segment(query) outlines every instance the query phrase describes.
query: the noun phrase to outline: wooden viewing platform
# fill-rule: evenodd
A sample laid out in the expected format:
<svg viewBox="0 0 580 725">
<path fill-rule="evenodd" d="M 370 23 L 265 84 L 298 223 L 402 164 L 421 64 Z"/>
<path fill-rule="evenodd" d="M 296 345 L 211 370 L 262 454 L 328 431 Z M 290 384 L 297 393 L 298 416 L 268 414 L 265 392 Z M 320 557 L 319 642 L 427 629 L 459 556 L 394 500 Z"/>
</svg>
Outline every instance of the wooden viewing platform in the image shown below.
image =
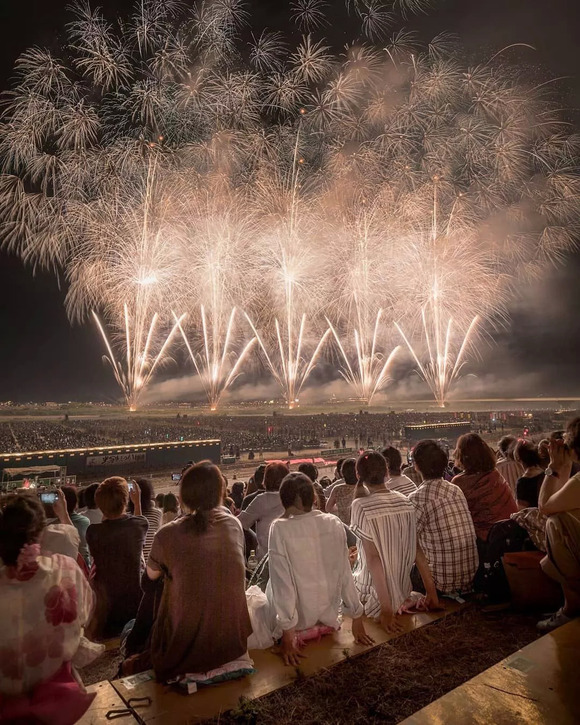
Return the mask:
<svg viewBox="0 0 580 725">
<path fill-rule="evenodd" d="M 437 700 L 405 720 L 403 725 L 516 725 L 572 725 L 580 722 L 580 699 L 577 695 L 578 669 L 580 662 L 580 619 L 575 621 L 535 641 Z M 372 619 L 364 622 L 376 645 L 369 647 L 354 644 L 351 632 L 351 621 L 346 617 L 342 629 L 334 634 L 308 644 L 298 674 L 295 668 L 285 667 L 280 657 L 269 650 L 250 651 L 258 672 L 251 676 L 202 688 L 196 694 L 186 695 L 151 679 L 128 688 L 125 678 L 97 684 L 87 689 L 98 693 L 92 707 L 80 721 L 81 725 L 94 725 L 107 722 L 104 715 L 111 710 L 122 710 L 129 704 L 133 705 L 133 714 L 129 711 L 115 719 L 120 722 L 162 725 L 185 725 L 213 718 L 239 705 L 240 698 L 254 700 L 291 684 L 299 677 L 313 676 L 351 657 L 355 657 L 402 635 L 388 635 Z M 463 606 L 445 599 L 445 611 L 407 615 L 400 619 L 404 635 L 460 610 Z"/>
<path fill-rule="evenodd" d="M 580 618 L 575 620 L 538 639 L 445 695 L 405 720 L 400 725 L 490 725 L 577 725 L 580 721 L 580 698 L 578 690 L 580 683 Z"/>
</svg>

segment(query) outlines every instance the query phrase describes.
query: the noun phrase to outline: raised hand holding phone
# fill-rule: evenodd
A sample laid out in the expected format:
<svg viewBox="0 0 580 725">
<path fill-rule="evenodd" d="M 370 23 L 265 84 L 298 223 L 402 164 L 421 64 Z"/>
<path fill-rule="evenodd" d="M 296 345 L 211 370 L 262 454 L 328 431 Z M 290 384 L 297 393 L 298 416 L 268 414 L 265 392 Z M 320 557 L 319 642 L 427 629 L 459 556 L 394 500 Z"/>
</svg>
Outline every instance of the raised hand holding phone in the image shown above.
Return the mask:
<svg viewBox="0 0 580 725">
<path fill-rule="evenodd" d="M 137 482 L 132 479 L 128 479 L 129 496 L 132 503 L 134 507 L 134 515 L 138 516 L 142 516 L 141 501 L 141 494 L 139 486 Z"/>
</svg>

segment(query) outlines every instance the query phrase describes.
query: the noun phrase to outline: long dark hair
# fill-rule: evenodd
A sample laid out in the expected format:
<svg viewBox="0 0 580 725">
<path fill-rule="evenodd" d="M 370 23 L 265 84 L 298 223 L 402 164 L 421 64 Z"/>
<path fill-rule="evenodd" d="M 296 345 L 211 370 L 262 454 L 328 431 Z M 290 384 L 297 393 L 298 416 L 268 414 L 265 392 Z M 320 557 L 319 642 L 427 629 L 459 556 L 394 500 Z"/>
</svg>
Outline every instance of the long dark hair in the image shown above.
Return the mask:
<svg viewBox="0 0 580 725">
<path fill-rule="evenodd" d="M 0 511 L 0 557 L 6 566 L 15 566 L 21 550 L 24 545 L 37 542 L 46 523 L 44 508 L 36 497 L 28 495 L 14 495 L 6 498 Z"/>
<path fill-rule="evenodd" d="M 183 473 L 180 483 L 180 494 L 182 502 L 191 512 L 189 518 L 196 533 L 203 533 L 207 530 L 209 519 L 209 512 L 218 506 L 222 500 L 224 489 L 224 480 L 219 468 L 209 461 L 202 461 L 191 466 Z"/>
<path fill-rule="evenodd" d="M 487 473 L 493 471 L 496 466 L 496 457 L 489 445 L 477 433 L 469 433 L 463 435 L 458 439 L 455 454 L 455 458 L 460 467 L 467 474 Z"/>
</svg>

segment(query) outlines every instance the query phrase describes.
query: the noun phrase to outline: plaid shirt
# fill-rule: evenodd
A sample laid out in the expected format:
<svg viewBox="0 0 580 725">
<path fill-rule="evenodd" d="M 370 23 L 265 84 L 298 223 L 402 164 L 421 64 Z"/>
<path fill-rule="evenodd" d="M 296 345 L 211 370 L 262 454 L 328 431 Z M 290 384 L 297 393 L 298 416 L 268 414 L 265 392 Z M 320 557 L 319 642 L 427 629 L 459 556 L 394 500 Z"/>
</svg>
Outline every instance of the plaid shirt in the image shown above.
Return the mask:
<svg viewBox="0 0 580 725">
<path fill-rule="evenodd" d="M 459 487 L 442 479 L 426 480 L 409 498 L 415 508 L 417 517 L 417 532 L 420 545 L 428 561 L 437 589 L 443 593 L 470 590 L 479 563 L 474 525 L 464 494 Z"/>
</svg>

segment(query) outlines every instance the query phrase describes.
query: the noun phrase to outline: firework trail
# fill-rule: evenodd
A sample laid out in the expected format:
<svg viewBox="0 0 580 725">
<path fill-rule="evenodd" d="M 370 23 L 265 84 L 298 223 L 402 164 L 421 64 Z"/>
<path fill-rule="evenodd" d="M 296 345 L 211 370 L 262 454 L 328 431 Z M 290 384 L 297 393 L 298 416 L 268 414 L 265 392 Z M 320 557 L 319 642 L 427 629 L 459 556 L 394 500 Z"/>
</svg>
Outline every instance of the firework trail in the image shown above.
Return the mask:
<svg viewBox="0 0 580 725">
<path fill-rule="evenodd" d="M 247 243 L 256 230 L 252 215 L 247 213 L 248 205 L 244 190 L 233 190 L 222 173 L 213 173 L 195 177 L 185 194 L 185 206 L 180 217 L 183 228 L 181 258 L 188 261 L 188 270 L 181 283 L 180 308 L 188 310 L 187 315 L 193 322 L 193 331 L 188 334 L 180 323 L 179 328 L 191 360 L 201 380 L 211 409 L 216 409 L 223 394 L 242 372 L 242 367 L 256 341 L 255 336 L 248 340 L 244 336 L 244 317 L 237 305 L 251 305 L 252 290 L 243 272 L 251 265 L 251 246 Z"/>
<path fill-rule="evenodd" d="M 124 363 L 117 358 L 113 350 L 114 344 L 110 340 L 100 319 L 93 310 L 92 314 L 107 351 L 105 358 L 111 366 L 116 380 L 121 389 L 130 412 L 138 410 L 141 395 L 147 387 L 157 369 L 164 360 L 167 349 L 184 316 L 176 319 L 176 323 L 168 334 L 164 336 L 161 346 L 157 351 L 152 350 L 155 340 L 159 334 L 157 329 L 159 317 L 155 312 L 147 329 L 140 327 L 142 320 L 137 325 L 131 316 L 126 304 L 124 308 L 125 324 L 125 334 L 122 344 L 125 351 L 126 359 Z"/>
<path fill-rule="evenodd" d="M 389 237 L 389 230 L 384 225 L 384 208 L 381 199 L 373 199 L 373 189 L 359 190 L 349 174 L 349 183 L 336 185 L 324 201 L 326 213 L 325 226 L 329 233 L 328 241 L 334 253 L 329 259 L 332 269 L 325 270 L 325 274 L 334 276 L 330 309 L 335 317 L 336 323 L 327 318 L 339 355 L 341 376 L 353 387 L 356 396 L 370 405 L 375 395 L 384 388 L 390 379 L 389 374 L 391 364 L 399 348 L 385 350 L 392 317 L 392 310 L 400 291 L 397 276 L 393 274 L 392 255 L 395 251 Z"/>
<path fill-rule="evenodd" d="M 267 287 L 266 294 L 262 297 L 259 315 L 262 320 L 270 317 L 266 326 L 267 333 L 260 332 L 252 317 L 248 317 L 268 368 L 280 386 L 288 407 L 293 408 L 308 377 L 316 365 L 330 330 L 326 330 L 312 343 L 313 328 L 311 320 L 315 316 L 323 295 L 322 266 L 322 248 L 316 237 L 317 226 L 313 191 L 303 179 L 307 159 L 303 154 L 302 122 L 299 121 L 294 138 L 291 134 L 284 140 L 293 142 L 288 157 L 284 158 L 284 143 L 280 144 L 279 158 L 264 167 L 255 185 L 256 204 L 262 214 L 262 232 L 257 243 Z"/>
</svg>

